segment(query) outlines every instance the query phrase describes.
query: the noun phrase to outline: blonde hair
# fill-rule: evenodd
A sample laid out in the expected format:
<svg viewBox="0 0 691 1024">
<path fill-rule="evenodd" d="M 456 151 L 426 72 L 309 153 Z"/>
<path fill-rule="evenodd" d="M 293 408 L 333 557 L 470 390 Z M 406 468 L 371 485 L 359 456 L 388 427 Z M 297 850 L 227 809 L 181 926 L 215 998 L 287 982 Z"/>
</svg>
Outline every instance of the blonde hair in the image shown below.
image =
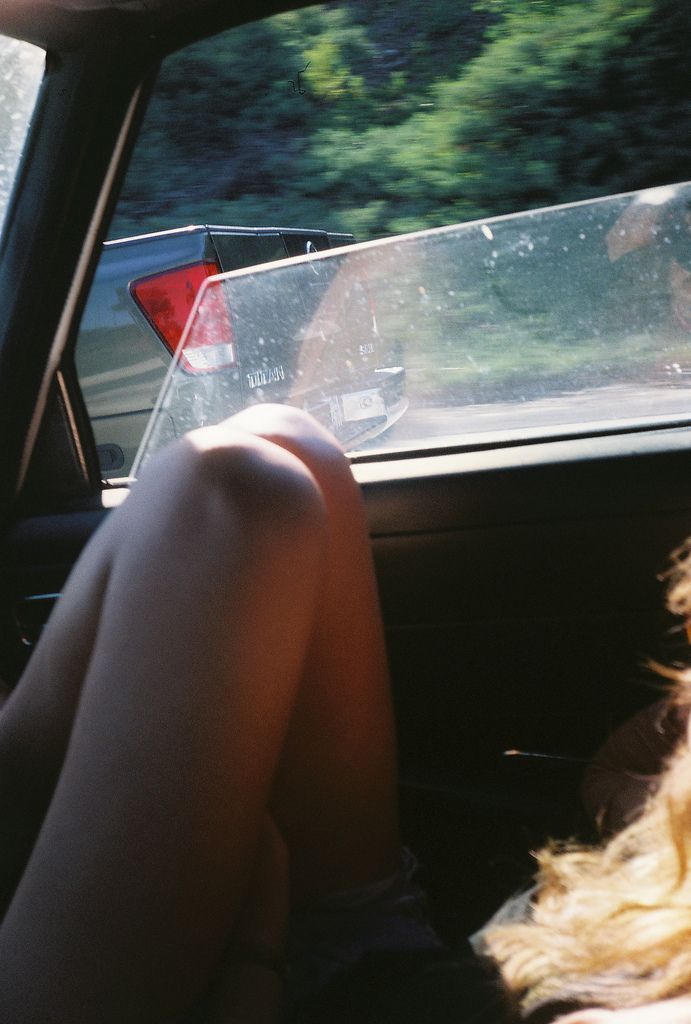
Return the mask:
<svg viewBox="0 0 691 1024">
<path fill-rule="evenodd" d="M 499 966 L 507 988 L 524 1014 L 545 1001 L 575 1001 L 582 1005 L 614 1008 L 638 1005 L 691 992 L 691 749 L 685 735 L 668 761 L 656 791 L 650 795 L 639 818 L 603 845 L 552 844 L 538 853 L 537 891 L 530 920 L 492 926 L 484 936 L 485 947 Z M 672 612 L 691 619 L 691 543 L 674 553 L 668 604 Z M 663 669 L 663 674 L 675 683 L 669 701 L 691 709 L 691 669 Z"/>
</svg>

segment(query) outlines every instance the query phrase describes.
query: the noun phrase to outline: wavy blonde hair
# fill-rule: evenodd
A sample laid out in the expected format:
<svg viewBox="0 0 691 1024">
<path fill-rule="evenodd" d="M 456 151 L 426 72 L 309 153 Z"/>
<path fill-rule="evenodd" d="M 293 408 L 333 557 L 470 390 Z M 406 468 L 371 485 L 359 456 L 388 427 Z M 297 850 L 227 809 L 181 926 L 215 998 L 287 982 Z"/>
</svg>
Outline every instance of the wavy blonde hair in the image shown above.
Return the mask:
<svg viewBox="0 0 691 1024">
<path fill-rule="evenodd" d="M 530 920 L 493 926 L 484 935 L 485 948 L 498 964 L 509 991 L 524 1014 L 545 1001 L 576 1001 L 582 1005 L 612 1008 L 634 1006 L 691 992 L 691 748 L 685 735 L 668 761 L 656 791 L 649 798 L 639 818 L 608 841 L 597 847 L 552 844 L 538 854 L 537 892 Z M 668 604 L 671 611 L 691 620 L 691 542 L 674 553 Z M 662 674 L 675 682 L 669 700 L 691 709 L 691 669 L 663 669 Z"/>
</svg>

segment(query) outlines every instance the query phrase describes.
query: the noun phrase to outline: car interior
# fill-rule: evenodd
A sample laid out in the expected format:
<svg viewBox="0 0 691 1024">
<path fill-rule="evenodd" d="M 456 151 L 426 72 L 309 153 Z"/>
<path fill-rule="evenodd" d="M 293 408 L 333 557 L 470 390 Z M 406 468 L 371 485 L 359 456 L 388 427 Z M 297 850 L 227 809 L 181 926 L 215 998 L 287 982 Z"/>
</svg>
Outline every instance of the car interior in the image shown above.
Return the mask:
<svg viewBox="0 0 691 1024">
<path fill-rule="evenodd" d="M 366 502 L 388 645 L 398 729 L 403 830 L 422 863 L 436 922 L 450 941 L 472 932 L 532 874 L 531 853 L 549 837 L 590 836 L 592 827 L 581 810 L 579 786 L 583 765 L 615 724 L 660 695 L 662 683 L 648 664 L 684 660 L 685 633 L 663 608 L 669 554 L 691 533 L 691 406 L 682 390 L 678 411 L 655 420 L 602 421 L 572 427 L 437 442 L 365 448 L 353 454 L 353 470 Z M 46 49 L 47 67 L 12 193 L 0 249 L 0 394 L 2 547 L 0 557 L 0 675 L 15 682 L 80 551 L 111 509 L 126 499 L 130 482 L 101 479 L 94 437 L 75 371 L 74 346 L 82 311 L 161 59 L 182 47 L 244 22 L 302 6 L 293 0 L 242 2 L 163 0 L 5 0 L 0 11 L 0 33 Z M 651 184 L 631 176 L 631 189 Z M 678 165 L 669 180 L 683 180 Z"/>
</svg>

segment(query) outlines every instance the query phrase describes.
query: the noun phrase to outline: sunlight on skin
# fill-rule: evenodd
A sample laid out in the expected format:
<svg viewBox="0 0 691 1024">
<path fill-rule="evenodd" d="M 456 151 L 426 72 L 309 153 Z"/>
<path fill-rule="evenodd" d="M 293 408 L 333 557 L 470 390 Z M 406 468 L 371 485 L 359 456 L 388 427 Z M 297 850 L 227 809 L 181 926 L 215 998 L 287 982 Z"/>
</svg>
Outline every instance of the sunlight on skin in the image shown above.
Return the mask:
<svg viewBox="0 0 691 1024">
<path fill-rule="evenodd" d="M 646 1006 L 619 1010 L 605 1010 L 597 1009 L 578 1011 L 558 1018 L 553 1024 L 691 1024 L 691 996 L 684 996 L 675 999 L 652 1003 Z"/>
</svg>

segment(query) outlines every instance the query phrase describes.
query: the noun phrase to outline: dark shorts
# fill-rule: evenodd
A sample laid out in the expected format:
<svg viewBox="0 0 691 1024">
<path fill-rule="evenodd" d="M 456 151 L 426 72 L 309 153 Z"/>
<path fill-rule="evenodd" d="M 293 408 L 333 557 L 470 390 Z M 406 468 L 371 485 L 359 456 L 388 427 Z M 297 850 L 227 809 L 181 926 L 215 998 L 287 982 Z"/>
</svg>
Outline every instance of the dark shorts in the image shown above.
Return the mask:
<svg viewBox="0 0 691 1024">
<path fill-rule="evenodd" d="M 371 951 L 402 952 L 441 950 L 443 946 L 430 921 L 425 893 L 416 880 L 418 862 L 409 850 L 403 849 L 400 869 L 388 878 L 364 887 L 330 895 L 308 909 L 293 913 L 290 919 L 287 943 L 287 956 L 290 970 L 289 983 L 289 1003 L 301 1001 L 317 992 L 335 977 L 351 968 Z"/>
</svg>

